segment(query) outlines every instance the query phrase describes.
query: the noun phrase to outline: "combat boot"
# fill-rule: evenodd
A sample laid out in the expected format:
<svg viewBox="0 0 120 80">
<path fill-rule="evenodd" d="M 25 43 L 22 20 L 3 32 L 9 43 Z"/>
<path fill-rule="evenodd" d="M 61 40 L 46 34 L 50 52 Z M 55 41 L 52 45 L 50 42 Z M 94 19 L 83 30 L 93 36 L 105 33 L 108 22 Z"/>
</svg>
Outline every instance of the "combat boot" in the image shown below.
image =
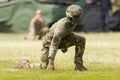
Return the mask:
<svg viewBox="0 0 120 80">
<path fill-rule="evenodd" d="M 23 60 L 22 61 L 18 63 L 13 66 L 14 69 L 19 68 L 30 68 L 30 65 L 29 60 L 25 59 Z"/>
<path fill-rule="evenodd" d="M 86 71 L 88 71 L 88 69 L 82 65 L 80 64 L 76 64 L 75 66 L 75 70 Z"/>
<path fill-rule="evenodd" d="M 54 70 L 55 69 L 54 64 L 55 63 L 50 63 L 47 65 L 47 69 Z"/>
</svg>

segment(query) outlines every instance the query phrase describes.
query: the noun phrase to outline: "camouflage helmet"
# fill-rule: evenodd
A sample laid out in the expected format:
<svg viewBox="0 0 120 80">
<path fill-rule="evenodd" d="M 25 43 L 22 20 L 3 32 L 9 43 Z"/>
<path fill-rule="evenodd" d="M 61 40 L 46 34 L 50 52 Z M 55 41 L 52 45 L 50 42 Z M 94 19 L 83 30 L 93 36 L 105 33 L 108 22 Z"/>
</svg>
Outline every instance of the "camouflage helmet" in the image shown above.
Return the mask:
<svg viewBox="0 0 120 80">
<path fill-rule="evenodd" d="M 73 17 L 79 19 L 77 18 L 81 19 L 82 17 L 82 8 L 80 6 L 76 5 L 71 5 L 67 8 L 66 13 L 66 17 Z"/>
</svg>

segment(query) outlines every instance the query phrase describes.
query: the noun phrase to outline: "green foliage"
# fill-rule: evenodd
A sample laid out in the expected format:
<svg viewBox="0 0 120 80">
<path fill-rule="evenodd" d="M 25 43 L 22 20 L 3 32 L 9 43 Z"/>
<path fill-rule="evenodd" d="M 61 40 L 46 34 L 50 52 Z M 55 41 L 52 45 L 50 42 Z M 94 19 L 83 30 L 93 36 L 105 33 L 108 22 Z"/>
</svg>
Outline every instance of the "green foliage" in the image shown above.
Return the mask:
<svg viewBox="0 0 120 80">
<path fill-rule="evenodd" d="M 56 68 L 55 71 L 46 70 L 32 69 L 13 69 L 13 64 L 14 64 L 25 58 L 29 59 L 31 63 L 40 63 L 40 56 L 41 50 L 40 52 L 41 46 L 41 41 L 37 40 L 31 41 L 27 41 L 23 39 L 25 35 L 26 34 L 2 34 L 1 32 L 0 37 L 0 80 L 120 80 L 120 56 L 119 49 L 120 51 L 120 36 L 119 38 L 120 33 L 75 33 L 78 34 L 85 36 L 87 40 L 85 53 L 84 56 L 84 62 L 85 66 L 90 70 L 86 72 L 76 71 L 74 71 L 74 47 L 70 47 L 68 50 L 68 52 L 64 54 L 59 50 L 56 56 L 55 65 Z"/>
</svg>

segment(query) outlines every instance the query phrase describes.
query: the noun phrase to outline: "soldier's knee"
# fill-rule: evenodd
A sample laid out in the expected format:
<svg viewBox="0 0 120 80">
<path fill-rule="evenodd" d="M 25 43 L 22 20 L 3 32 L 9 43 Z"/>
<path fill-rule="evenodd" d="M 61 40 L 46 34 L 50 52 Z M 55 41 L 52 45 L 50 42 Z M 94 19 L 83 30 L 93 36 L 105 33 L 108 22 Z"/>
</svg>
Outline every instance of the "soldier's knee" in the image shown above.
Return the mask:
<svg viewBox="0 0 120 80">
<path fill-rule="evenodd" d="M 41 57 L 41 61 L 43 62 L 47 62 L 48 58 L 47 56 L 43 55 Z"/>
<path fill-rule="evenodd" d="M 81 43 L 86 43 L 86 38 L 84 37 L 79 36 L 78 41 L 76 42 Z"/>
</svg>

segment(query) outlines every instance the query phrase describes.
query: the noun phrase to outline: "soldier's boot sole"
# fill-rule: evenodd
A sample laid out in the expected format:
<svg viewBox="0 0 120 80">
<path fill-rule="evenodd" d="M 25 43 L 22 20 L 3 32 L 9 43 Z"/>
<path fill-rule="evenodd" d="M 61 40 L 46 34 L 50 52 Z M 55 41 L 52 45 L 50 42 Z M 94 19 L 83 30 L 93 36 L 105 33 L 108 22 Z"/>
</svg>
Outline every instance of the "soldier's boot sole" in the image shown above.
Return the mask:
<svg viewBox="0 0 120 80">
<path fill-rule="evenodd" d="M 75 66 L 75 70 L 84 71 L 88 71 L 88 70 L 85 66 L 77 64 Z"/>
</svg>

